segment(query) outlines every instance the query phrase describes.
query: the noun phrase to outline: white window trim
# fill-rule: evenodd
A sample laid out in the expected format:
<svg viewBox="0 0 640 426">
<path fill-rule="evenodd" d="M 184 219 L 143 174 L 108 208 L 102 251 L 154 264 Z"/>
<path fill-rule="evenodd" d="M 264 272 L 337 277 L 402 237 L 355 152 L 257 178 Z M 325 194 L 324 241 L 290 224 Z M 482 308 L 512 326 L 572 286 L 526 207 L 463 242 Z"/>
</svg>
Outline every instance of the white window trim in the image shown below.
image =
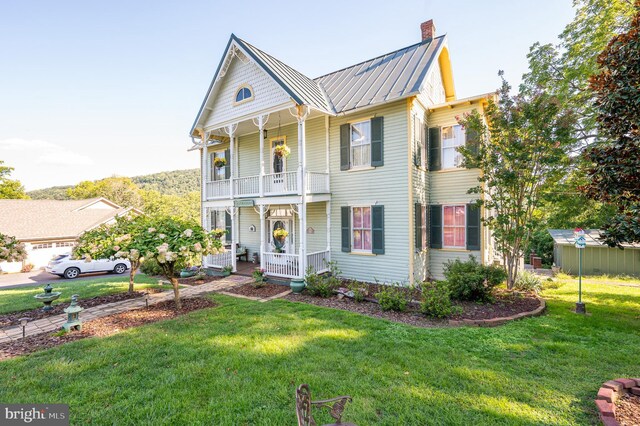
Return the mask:
<svg viewBox="0 0 640 426">
<path fill-rule="evenodd" d="M 445 167 L 444 160 L 444 150 L 445 150 L 444 144 L 443 129 L 449 127 L 462 126 L 456 123 L 457 124 L 452 124 L 440 126 L 440 150 L 441 162 L 442 166 L 440 171 L 444 171 L 459 170 L 464 168 L 460 165 L 458 166 L 455 165 L 450 167 Z M 465 141 L 463 138 L 462 144 L 453 147 L 454 151 L 454 164 L 455 162 L 455 157 L 458 153 L 456 149 L 459 146 L 465 146 Z M 464 134 L 466 135 L 466 131 L 463 129 Z M 445 148 L 450 149 L 452 148 Z"/>
<path fill-rule="evenodd" d="M 369 146 L 369 154 L 368 163 L 356 166 L 354 165 L 352 153 L 354 147 L 352 137 L 352 129 L 354 125 L 356 125 L 368 122 L 370 127 L 371 125 L 371 119 L 367 119 L 361 120 L 349 123 L 349 152 L 350 170 L 365 170 L 373 168 L 375 167 L 371 166 L 371 126 L 369 130 L 369 139 L 367 144 L 361 144 L 356 146 L 361 147 L 367 145 Z"/>
<path fill-rule="evenodd" d="M 372 254 L 373 246 L 372 208 L 372 205 L 354 205 L 350 207 L 350 220 L 351 224 L 350 229 L 350 234 L 351 252 L 355 254 Z M 370 228 L 359 228 L 357 229 L 364 230 L 368 229 L 371 233 L 371 249 L 368 250 L 364 249 L 355 249 L 354 242 L 354 230 L 356 229 L 354 225 L 354 208 L 369 208 L 370 222 Z"/>
<path fill-rule="evenodd" d="M 442 214 L 441 212 L 442 218 L 442 248 L 447 249 L 466 250 L 467 244 L 467 240 L 466 242 L 467 237 L 466 233 L 467 225 L 467 210 L 465 204 L 447 204 L 442 206 Z M 463 227 L 464 231 L 464 242 L 463 246 L 449 246 L 445 245 L 445 213 L 444 211 L 445 207 L 462 207 L 464 210 L 464 226 L 450 226 L 448 227 L 456 228 Z"/>
<path fill-rule="evenodd" d="M 233 102 L 234 106 L 242 104 L 251 101 L 253 101 L 255 97 L 254 92 L 254 91 L 251 85 L 244 83 L 246 84 L 241 84 L 235 91 L 233 97 Z M 237 101 L 237 96 L 240 91 L 240 90 L 245 89 L 245 88 L 249 90 L 251 94 L 251 96 L 247 98 L 245 98 L 239 101 Z"/>
</svg>

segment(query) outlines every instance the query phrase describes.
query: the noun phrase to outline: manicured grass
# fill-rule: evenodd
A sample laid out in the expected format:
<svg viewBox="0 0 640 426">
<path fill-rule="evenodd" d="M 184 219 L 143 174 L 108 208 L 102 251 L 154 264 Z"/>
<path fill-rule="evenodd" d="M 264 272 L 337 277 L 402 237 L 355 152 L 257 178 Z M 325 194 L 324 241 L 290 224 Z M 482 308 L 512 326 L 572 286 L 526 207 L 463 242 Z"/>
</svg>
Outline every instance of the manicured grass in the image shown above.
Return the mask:
<svg viewBox="0 0 640 426">
<path fill-rule="evenodd" d="M 0 401 L 7 403 L 69 403 L 72 424 L 142 424 L 295 425 L 294 390 L 299 383 L 309 383 L 316 399 L 348 394 L 355 398 L 345 411 L 345 420 L 362 425 L 554 425 L 597 424 L 593 400 L 601 383 L 612 378 L 640 376 L 637 350 L 640 344 L 640 289 L 602 284 L 586 284 L 584 298 L 590 315 L 582 317 L 573 313 L 577 285 L 572 280 L 544 292 L 548 302 L 548 315 L 513 322 L 499 328 L 454 328 L 422 329 L 350 313 L 280 300 L 263 303 L 215 295 L 221 306 L 188 314 L 180 318 L 133 329 L 108 338 L 83 340 L 32 355 L 0 362 L 0 377 L 9 378 L 0 389 Z M 329 422 L 326 414 L 315 420 Z"/>
<path fill-rule="evenodd" d="M 103 279 L 70 281 L 58 281 L 52 282 L 53 291 L 58 291 L 62 292 L 61 296 L 55 303 L 70 301 L 72 294 L 78 294 L 80 299 L 106 295 L 128 291 L 129 279 L 128 273 L 126 276 L 109 276 Z M 43 292 L 44 284 L 39 285 L 20 287 L 0 290 L 0 314 L 19 311 L 35 309 L 44 306 L 41 302 L 37 301 L 33 296 Z M 152 278 L 138 274 L 135 280 L 135 290 L 142 290 L 147 288 L 162 287 L 157 285 L 158 279 Z M 171 286 L 165 286 L 167 289 Z"/>
</svg>

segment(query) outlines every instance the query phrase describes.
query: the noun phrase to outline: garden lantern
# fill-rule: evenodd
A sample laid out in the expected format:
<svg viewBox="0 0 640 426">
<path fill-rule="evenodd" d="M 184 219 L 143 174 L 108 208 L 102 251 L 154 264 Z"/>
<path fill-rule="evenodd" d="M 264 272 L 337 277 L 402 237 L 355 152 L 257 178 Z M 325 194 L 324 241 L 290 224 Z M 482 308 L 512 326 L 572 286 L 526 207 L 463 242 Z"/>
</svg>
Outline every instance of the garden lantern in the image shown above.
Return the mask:
<svg viewBox="0 0 640 426">
<path fill-rule="evenodd" d="M 26 335 L 26 326 L 30 318 L 24 317 L 18 320 L 22 328 L 22 332 L 23 338 L 24 339 Z"/>
<path fill-rule="evenodd" d="M 82 323 L 79 319 L 79 313 L 85 309 L 77 305 L 77 301 L 78 295 L 72 295 L 72 300 L 70 306 L 64 309 L 64 312 L 67 313 L 67 322 L 62 326 L 64 330 L 68 332 L 74 329 L 80 331 L 82 327 Z"/>
</svg>

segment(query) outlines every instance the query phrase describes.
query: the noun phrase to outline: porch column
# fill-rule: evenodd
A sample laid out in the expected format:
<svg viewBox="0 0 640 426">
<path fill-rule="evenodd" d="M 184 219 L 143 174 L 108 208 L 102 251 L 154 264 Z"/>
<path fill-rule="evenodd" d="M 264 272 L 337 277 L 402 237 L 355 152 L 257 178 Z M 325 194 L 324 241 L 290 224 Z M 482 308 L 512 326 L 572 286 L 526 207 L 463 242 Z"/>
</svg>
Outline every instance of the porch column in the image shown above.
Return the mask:
<svg viewBox="0 0 640 426">
<path fill-rule="evenodd" d="M 260 171 L 259 178 L 259 196 L 262 197 L 264 196 L 264 139 L 264 129 L 270 115 L 260 115 L 257 119 L 257 123 L 255 119 L 253 120 L 254 124 L 258 127 L 259 131 L 260 150 L 259 155 L 260 155 L 259 166 Z"/>
<path fill-rule="evenodd" d="M 299 193 L 301 197 L 301 201 L 299 205 L 300 238 L 299 251 L 299 278 L 304 277 L 307 265 L 307 246 L 306 248 L 307 236 L 306 231 L 307 227 L 306 206 L 307 208 L 306 192 L 306 119 L 309 113 L 309 108 L 303 105 L 296 106 L 297 111 L 298 131 L 298 155 L 299 159 L 298 174 Z"/>
<path fill-rule="evenodd" d="M 201 191 L 201 223 L 203 228 L 207 230 L 206 210 L 203 203 L 207 200 L 207 183 L 209 179 L 209 164 L 207 143 L 209 138 L 210 133 L 202 131 L 201 136 L 202 134 L 201 165 L 202 170 L 201 175 L 202 180 Z"/>
<path fill-rule="evenodd" d="M 331 245 L 331 201 L 327 201 L 326 204 L 326 250 L 328 251 L 327 260 L 330 261 Z"/>
<path fill-rule="evenodd" d="M 237 271 L 236 267 L 237 265 L 236 250 L 236 246 L 238 235 L 236 227 L 237 221 L 236 216 L 238 212 L 238 208 L 232 206 L 230 207 L 231 227 L 231 232 L 232 236 L 231 241 L 231 250 L 232 271 L 235 272 Z"/>
<path fill-rule="evenodd" d="M 260 225 L 259 229 L 260 235 L 260 268 L 264 270 L 265 264 L 264 258 L 265 246 L 265 228 L 266 224 L 265 219 L 265 208 L 264 204 L 259 206 L 260 212 Z"/>
<path fill-rule="evenodd" d="M 235 170 L 235 160 L 236 156 L 235 149 L 235 141 L 234 136 L 238 125 L 237 124 L 233 124 L 225 127 L 224 129 L 230 139 L 230 160 L 229 158 L 230 164 L 229 163 L 230 168 L 229 189 L 230 198 L 233 199 L 234 197 L 234 180 L 236 171 Z"/>
<path fill-rule="evenodd" d="M 326 177 L 326 185 L 327 191 L 330 191 L 330 176 L 329 178 L 330 170 L 330 118 L 327 114 L 325 117 L 325 160 L 326 165 L 325 169 Z"/>
</svg>

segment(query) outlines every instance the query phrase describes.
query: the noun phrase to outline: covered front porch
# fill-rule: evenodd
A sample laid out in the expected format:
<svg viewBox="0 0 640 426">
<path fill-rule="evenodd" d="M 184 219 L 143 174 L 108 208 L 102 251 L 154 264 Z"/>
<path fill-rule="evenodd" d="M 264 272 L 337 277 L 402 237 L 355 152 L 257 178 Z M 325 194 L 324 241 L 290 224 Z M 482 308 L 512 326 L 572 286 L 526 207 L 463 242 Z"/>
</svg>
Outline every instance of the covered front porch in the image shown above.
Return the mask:
<svg viewBox="0 0 640 426">
<path fill-rule="evenodd" d="M 261 204 L 265 199 L 235 200 L 234 205 L 205 207 L 208 229 L 225 229 L 224 244 L 226 251 L 222 254 L 207 256 L 204 260 L 204 267 L 220 269 L 230 265 L 236 273 L 240 262 L 255 262 L 255 267 L 262 267 L 268 276 L 291 279 L 304 277 L 307 267 L 318 273 L 327 272 L 330 259 L 330 240 L 329 236 L 330 222 L 330 201 L 319 201 L 303 203 L 285 203 L 281 201 L 300 201 L 295 199 L 289 200 L 282 200 L 277 204 Z M 276 230 L 287 235 L 280 239 L 273 235 Z M 243 272 L 246 273 L 246 264 L 243 264 Z"/>
</svg>

